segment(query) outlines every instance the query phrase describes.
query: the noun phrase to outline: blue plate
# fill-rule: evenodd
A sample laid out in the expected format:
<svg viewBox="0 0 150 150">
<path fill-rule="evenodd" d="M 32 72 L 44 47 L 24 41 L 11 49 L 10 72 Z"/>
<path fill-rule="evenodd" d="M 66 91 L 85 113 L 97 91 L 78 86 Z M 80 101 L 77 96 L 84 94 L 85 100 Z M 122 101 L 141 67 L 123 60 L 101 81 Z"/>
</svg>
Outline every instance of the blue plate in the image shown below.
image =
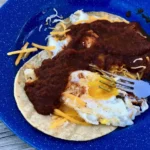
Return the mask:
<svg viewBox="0 0 150 150">
<path fill-rule="evenodd" d="M 150 24 L 145 23 L 145 22 L 140 15 L 136 15 L 137 8 L 144 8 L 144 12 L 150 15 L 150 8 L 149 10 L 150 1 L 132 0 L 133 1 L 125 0 L 80 0 L 21 0 L 9 0 L 0 10 L 0 67 L 1 65 L 0 72 L 0 117 L 3 122 L 16 134 L 23 140 L 38 149 L 43 150 L 53 150 L 73 149 L 71 150 L 90 149 L 96 150 L 105 149 L 118 149 L 116 150 L 125 149 L 139 149 L 141 150 L 150 149 L 150 109 L 140 116 L 135 120 L 135 125 L 125 128 L 119 129 L 101 138 L 100 138 L 86 142 L 71 142 L 54 138 L 46 135 L 37 130 L 27 123 L 19 111 L 14 100 L 13 89 L 14 78 L 19 67 L 15 67 L 14 62 L 17 56 L 11 57 L 6 56 L 7 52 L 21 47 L 24 39 L 26 40 L 27 33 L 31 31 L 35 31 L 35 34 L 28 38 L 28 40 L 40 43 L 45 43 L 44 38 L 48 33 L 43 31 L 42 33 L 38 33 L 37 30 L 39 23 L 43 21 L 47 14 L 52 14 L 52 8 L 56 8 L 60 14 L 61 14 L 65 17 L 69 16 L 70 14 L 79 9 L 84 9 L 84 11 L 105 11 L 109 12 L 125 17 L 125 11 L 132 10 L 132 16 L 129 21 L 135 20 L 140 22 L 145 30 L 150 33 Z M 46 14 L 42 19 L 41 12 L 46 10 Z"/>
</svg>

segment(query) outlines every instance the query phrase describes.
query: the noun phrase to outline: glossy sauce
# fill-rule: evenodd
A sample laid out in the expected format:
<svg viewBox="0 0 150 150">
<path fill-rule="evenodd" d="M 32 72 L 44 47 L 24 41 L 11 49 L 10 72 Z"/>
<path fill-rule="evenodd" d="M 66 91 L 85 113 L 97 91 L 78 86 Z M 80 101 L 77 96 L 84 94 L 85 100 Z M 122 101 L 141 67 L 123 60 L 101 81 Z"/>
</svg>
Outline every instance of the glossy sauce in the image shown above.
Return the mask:
<svg viewBox="0 0 150 150">
<path fill-rule="evenodd" d="M 89 64 L 94 64 L 105 70 L 110 70 L 113 65 L 121 66 L 121 65 L 125 64 L 128 69 L 135 66 L 140 65 L 146 65 L 147 67 L 143 78 L 149 79 L 149 74 L 150 66 L 145 57 L 150 55 L 150 42 L 139 34 L 145 35 L 139 24 L 134 22 L 129 24 L 121 22 L 112 23 L 108 21 L 104 20 L 99 20 L 91 23 L 87 23 L 83 24 L 73 25 L 70 27 L 71 31 L 67 33 L 72 39 L 68 46 L 56 56 L 52 59 L 43 60 L 42 66 L 35 70 L 37 78 L 39 79 L 31 83 L 26 83 L 25 88 L 26 93 L 30 100 L 34 106 L 38 113 L 45 115 L 52 113 L 55 108 L 59 108 L 61 105 L 60 99 L 62 94 L 66 87 L 70 73 L 77 70 L 88 70 L 92 71 L 89 66 Z M 133 61 L 140 56 L 144 61 L 138 61 L 133 64 Z"/>
</svg>

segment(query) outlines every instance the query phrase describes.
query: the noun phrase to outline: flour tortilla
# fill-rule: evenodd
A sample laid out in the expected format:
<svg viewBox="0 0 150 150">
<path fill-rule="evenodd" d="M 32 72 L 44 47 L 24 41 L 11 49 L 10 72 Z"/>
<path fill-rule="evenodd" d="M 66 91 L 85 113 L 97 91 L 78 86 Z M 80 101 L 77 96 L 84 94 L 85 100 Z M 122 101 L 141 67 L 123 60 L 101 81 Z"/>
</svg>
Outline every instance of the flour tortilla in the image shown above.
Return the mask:
<svg viewBox="0 0 150 150">
<path fill-rule="evenodd" d="M 68 122 L 61 126 L 55 129 L 50 129 L 50 125 L 52 122 L 54 117 L 53 115 L 45 116 L 38 113 L 37 112 L 28 98 L 26 94 L 24 89 L 25 83 L 24 70 L 31 67 L 36 68 L 38 68 L 41 64 L 44 59 L 51 58 L 51 54 L 46 51 L 43 51 L 33 57 L 21 67 L 16 76 L 14 86 L 14 94 L 17 105 L 19 109 L 24 117 L 32 126 L 48 135 L 62 139 L 76 141 L 85 141 L 97 138 L 107 134 L 115 130 L 116 128 L 117 127 L 101 125 L 95 126 L 97 125 L 85 126 L 79 125 Z M 124 19 L 118 16 L 114 15 L 104 12 L 90 12 L 89 15 L 94 15 L 98 16 L 102 18 L 106 17 L 110 20 L 108 21 L 117 22 L 129 22 Z M 66 22 L 70 19 L 65 19 Z M 68 24 L 68 26 L 70 25 L 72 24 Z"/>
</svg>

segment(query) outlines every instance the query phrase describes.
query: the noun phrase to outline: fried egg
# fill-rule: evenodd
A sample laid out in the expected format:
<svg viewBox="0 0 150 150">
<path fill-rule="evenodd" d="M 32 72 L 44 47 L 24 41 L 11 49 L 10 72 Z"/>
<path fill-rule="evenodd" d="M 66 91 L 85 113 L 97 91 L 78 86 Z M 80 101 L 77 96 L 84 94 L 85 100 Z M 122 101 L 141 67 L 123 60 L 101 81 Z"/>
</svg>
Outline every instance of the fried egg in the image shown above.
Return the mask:
<svg viewBox="0 0 150 150">
<path fill-rule="evenodd" d="M 89 15 L 81 10 L 76 11 L 73 15 L 72 13 L 69 18 L 72 24 L 74 24 L 78 22 L 79 21 L 84 21 L 82 20 L 87 21 L 89 20 Z"/>
<path fill-rule="evenodd" d="M 71 37 L 67 36 L 66 37 L 64 40 L 58 40 L 54 37 L 51 35 L 50 35 L 46 38 L 48 38 L 48 41 L 47 46 L 55 46 L 55 49 L 52 50 L 52 58 L 56 56 L 59 52 L 63 50 L 63 47 L 69 45 L 67 44 L 71 41 Z M 81 10 L 79 10 L 74 13 L 75 14 L 70 15 L 69 19 L 71 23 L 71 24 L 75 24 L 80 22 L 81 23 L 84 23 L 89 21 L 91 22 L 98 19 L 100 17 L 98 17 L 94 15 L 91 16 Z M 93 42 L 93 39 L 92 38 L 88 39 L 90 38 L 86 38 L 86 41 L 83 42 L 85 43 L 87 47 L 90 47 L 92 42 Z M 81 22 L 79 21 L 83 21 Z"/>
<path fill-rule="evenodd" d="M 64 104 L 74 109 L 82 119 L 83 119 L 88 123 L 95 125 L 103 124 L 123 127 L 134 124 L 133 120 L 134 120 L 136 116 L 140 115 L 143 112 L 148 109 L 147 99 L 143 99 L 137 100 L 134 96 L 130 96 L 125 92 L 115 88 L 111 88 L 111 90 L 109 92 L 105 90 L 100 88 L 101 85 L 105 86 L 105 88 L 110 88 L 105 85 L 99 81 L 102 81 L 109 82 L 104 79 L 97 73 L 92 72 L 84 70 L 81 70 L 79 71 L 72 72 L 69 78 L 69 82 L 66 89 L 64 93 L 68 93 L 62 97 Z M 77 98 L 72 99 L 72 98 L 65 96 L 68 94 L 72 95 Z M 84 105 L 86 106 L 81 105 L 81 101 L 86 104 Z M 135 105 L 136 103 L 140 103 L 142 105 Z"/>
<path fill-rule="evenodd" d="M 48 37 L 48 41 L 47 45 L 50 46 L 55 46 L 55 49 L 52 50 L 53 55 L 52 53 L 52 58 L 56 56 L 59 52 L 63 50 L 63 47 L 67 45 L 69 43 L 70 39 L 71 38 L 67 37 L 63 40 L 56 40 L 55 37 L 51 36 Z"/>
</svg>

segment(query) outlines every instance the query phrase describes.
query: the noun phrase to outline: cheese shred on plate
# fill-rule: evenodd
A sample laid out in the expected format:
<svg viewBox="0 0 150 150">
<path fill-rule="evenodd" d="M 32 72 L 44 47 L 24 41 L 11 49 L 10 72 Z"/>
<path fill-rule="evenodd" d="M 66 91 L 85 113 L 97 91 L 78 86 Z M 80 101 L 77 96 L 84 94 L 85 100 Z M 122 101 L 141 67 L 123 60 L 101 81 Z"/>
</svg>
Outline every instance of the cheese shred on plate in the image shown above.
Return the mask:
<svg viewBox="0 0 150 150">
<path fill-rule="evenodd" d="M 22 58 L 23 60 L 27 58 L 30 54 L 30 52 L 27 52 L 27 54 L 26 52 Z"/>
<path fill-rule="evenodd" d="M 19 50 L 18 50 L 10 52 L 7 53 L 8 56 L 17 54 L 29 52 L 33 52 L 37 51 L 37 48 L 27 48 L 29 49 Z"/>
<path fill-rule="evenodd" d="M 44 46 L 34 43 L 32 43 L 32 46 L 35 46 L 31 48 L 27 48 L 29 44 L 27 41 L 25 44 L 21 49 L 22 50 L 11 51 L 13 52 L 8 52 L 7 55 L 9 56 L 17 54 L 19 54 L 15 62 L 16 67 L 20 62 L 22 58 L 23 59 L 24 59 L 28 57 L 31 52 L 34 52 L 38 50 L 38 49 L 42 49 L 50 51 L 50 50 L 54 50 L 55 48 L 55 46 Z"/>
<path fill-rule="evenodd" d="M 23 56 L 24 58 L 24 53 L 20 53 L 17 58 L 15 62 L 16 67 L 20 62 L 22 58 Z M 29 44 L 30 43 L 26 42 L 25 45 L 20 49 L 23 50 L 27 49 L 27 48 Z"/>
<path fill-rule="evenodd" d="M 137 79 L 140 80 L 141 78 L 138 72 L 136 73 L 137 75 Z"/>
</svg>

